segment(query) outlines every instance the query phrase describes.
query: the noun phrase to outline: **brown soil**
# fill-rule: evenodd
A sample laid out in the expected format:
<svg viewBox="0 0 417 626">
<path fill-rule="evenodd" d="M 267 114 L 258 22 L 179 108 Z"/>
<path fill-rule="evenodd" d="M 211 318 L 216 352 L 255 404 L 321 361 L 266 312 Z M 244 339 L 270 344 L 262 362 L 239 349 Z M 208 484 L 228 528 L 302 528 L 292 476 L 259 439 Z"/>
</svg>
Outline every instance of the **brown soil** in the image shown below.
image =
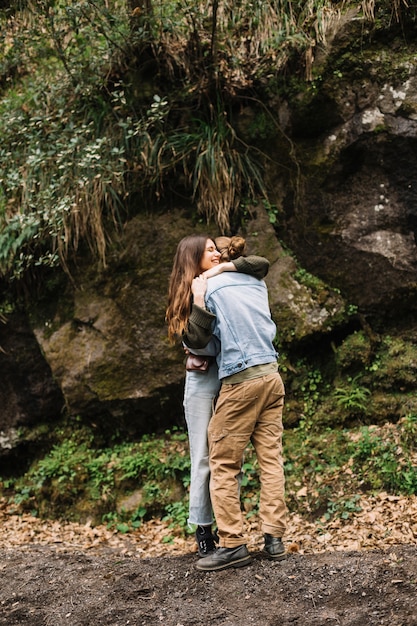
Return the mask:
<svg viewBox="0 0 417 626">
<path fill-rule="evenodd" d="M 363 510 L 346 523 L 331 522 L 319 532 L 317 525 L 307 524 L 295 515 L 290 516 L 286 561 L 272 562 L 261 553 L 262 539 L 255 519 L 248 527 L 253 563 L 248 567 L 211 573 L 200 572 L 194 567 L 197 559 L 193 538 L 173 537 L 168 525 L 155 521 L 147 523 L 136 532 L 125 535 L 104 528 L 42 521 L 27 515 L 17 515 L 4 505 L 0 512 L 0 572 L 0 624 L 40 626 L 151 626 L 155 625 L 174 626 L 216 625 L 233 626 L 339 625 L 346 626 L 417 626 L 416 596 L 417 579 L 417 498 L 393 498 L 383 495 L 361 501 Z"/>
</svg>

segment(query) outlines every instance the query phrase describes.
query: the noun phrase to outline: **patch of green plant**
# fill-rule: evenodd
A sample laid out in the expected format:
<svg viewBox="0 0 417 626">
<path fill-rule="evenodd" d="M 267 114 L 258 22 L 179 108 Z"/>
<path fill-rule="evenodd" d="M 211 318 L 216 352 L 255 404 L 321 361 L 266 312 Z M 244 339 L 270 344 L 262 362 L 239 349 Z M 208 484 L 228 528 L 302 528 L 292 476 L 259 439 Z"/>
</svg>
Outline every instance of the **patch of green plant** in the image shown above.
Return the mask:
<svg viewBox="0 0 417 626">
<path fill-rule="evenodd" d="M 277 206 L 268 202 L 268 201 L 264 200 L 263 204 L 267 213 L 269 221 L 273 226 L 277 225 L 281 212 Z"/>
<path fill-rule="evenodd" d="M 276 124 L 273 123 L 272 117 L 265 112 L 267 111 L 259 110 L 261 111 L 256 111 L 254 116 L 249 125 L 247 131 L 248 136 L 253 140 L 270 140 L 277 132 Z"/>
<path fill-rule="evenodd" d="M 323 516 L 324 520 L 328 521 L 336 517 L 345 520 L 349 519 L 353 514 L 362 510 L 360 503 L 360 494 L 356 494 L 349 497 L 344 497 L 334 500 L 329 500 L 326 512 Z"/>
<path fill-rule="evenodd" d="M 294 277 L 298 282 L 315 291 L 324 287 L 324 283 L 317 277 L 311 274 L 303 268 L 300 268 L 295 272 Z"/>
<path fill-rule="evenodd" d="M 187 446 L 187 437 L 184 433 L 167 431 L 164 437 L 144 436 L 141 441 L 118 444 L 111 448 L 96 448 L 92 441 L 82 438 L 76 433 L 54 445 L 48 454 L 34 463 L 25 475 L 15 480 L 13 486 L 9 484 L 9 499 L 25 508 L 42 512 L 48 509 L 50 514 L 77 519 L 77 504 L 89 500 L 91 513 L 101 517 L 133 524 L 157 510 L 164 511 L 172 502 L 173 494 L 179 493 L 178 484 L 184 493 L 189 483 L 190 461 Z M 116 514 L 117 498 L 133 490 L 142 490 L 142 502 L 134 512 Z"/>
<path fill-rule="evenodd" d="M 415 449 L 417 445 L 417 413 L 409 413 L 401 419 L 399 423 L 399 427 L 401 427 L 401 433 L 402 439 L 407 447 L 408 448 Z"/>
<path fill-rule="evenodd" d="M 338 474 L 349 459 L 346 433 L 341 430 L 327 430 L 323 432 L 317 432 L 312 429 L 307 429 L 302 425 L 300 427 L 284 432 L 284 453 L 287 497 L 290 510 L 297 510 L 301 513 L 317 515 L 327 510 L 331 499 L 336 493 L 335 486 Z"/>
<path fill-rule="evenodd" d="M 367 403 L 371 394 L 369 389 L 359 384 L 360 376 L 355 377 L 348 377 L 348 385 L 341 387 L 337 387 L 334 391 L 334 396 L 336 399 L 338 405 L 352 415 L 354 415 L 366 413 L 367 407 Z"/>
<path fill-rule="evenodd" d="M 415 435 L 417 428 L 417 416 L 409 413 L 396 424 L 389 424 L 379 427 L 362 427 L 356 430 L 348 430 L 328 429 L 322 432 L 312 429 L 306 430 L 303 426 L 284 432 L 284 450 L 287 500 L 290 510 L 316 517 L 324 515 L 327 520 L 334 515 L 343 519 L 355 512 L 355 507 L 360 505 L 360 494 L 384 491 L 394 494 L 411 495 L 417 493 L 417 468 L 415 464 L 417 441 Z"/>
<path fill-rule="evenodd" d="M 188 499 L 184 501 L 180 501 L 169 504 L 165 507 L 166 515 L 161 519 L 164 521 L 169 522 L 169 528 L 178 528 L 186 529 L 188 524 L 187 525 L 188 517 Z"/>
<path fill-rule="evenodd" d="M 257 514 L 259 509 L 259 496 L 260 484 L 259 465 L 253 445 L 249 444 L 245 452 L 240 475 L 239 475 L 238 479 L 240 487 L 241 502 L 246 516 L 248 519 L 252 516 Z"/>
<path fill-rule="evenodd" d="M 359 368 L 368 367 L 371 362 L 372 352 L 372 345 L 370 339 L 364 331 L 356 331 L 347 336 L 342 343 L 338 347 L 336 357 L 338 366 L 343 370 L 348 370 L 354 368 Z"/>
<path fill-rule="evenodd" d="M 312 418 L 315 408 L 322 397 L 323 392 L 327 388 L 327 384 L 324 380 L 323 375 L 320 369 L 311 368 L 306 373 L 301 383 L 298 391 L 303 400 L 303 412 L 300 419 L 299 425 L 300 429 L 308 429 L 312 424 Z"/>
<path fill-rule="evenodd" d="M 385 335 L 378 344 L 378 348 L 372 361 L 366 369 L 371 374 L 368 378 L 379 388 L 387 390 L 395 389 L 403 391 L 408 390 L 412 392 L 415 390 L 416 372 L 417 347 L 415 341 L 406 335 L 402 336 L 398 335 L 394 337 Z"/>
<path fill-rule="evenodd" d="M 169 523 L 171 527 L 187 533 L 188 499 L 187 488 L 189 484 L 190 470 L 187 434 L 181 430 L 168 431 L 162 436 L 144 436 L 140 441 L 120 443 L 108 448 L 96 448 L 86 432 L 72 432 L 71 437 L 63 430 L 64 440 L 53 447 L 48 455 L 34 463 L 25 475 L 13 480 L 2 481 L 2 492 L 21 509 L 37 514 L 77 520 L 80 503 L 87 504 L 89 515 L 122 532 L 137 528 L 146 520 L 156 516 Z M 289 510 L 310 518 L 327 520 L 336 517 L 346 520 L 360 510 L 360 494 L 382 491 L 408 495 L 417 494 L 417 469 L 415 463 L 417 443 L 417 414 L 409 413 L 396 424 L 354 429 L 333 429 L 319 430 L 308 424 L 301 424 L 296 428 L 285 430 L 283 437 L 287 503 Z M 253 446 L 249 445 L 244 455 L 240 484 L 242 507 L 247 518 L 258 514 L 260 489 L 259 466 Z M 139 489 L 142 496 L 134 510 L 123 510 L 116 503 Z"/>
<path fill-rule="evenodd" d="M 417 493 L 417 467 L 414 462 L 416 441 L 412 439 L 410 447 L 409 431 L 405 430 L 405 437 L 402 433 L 402 425 L 384 431 L 369 427 L 362 428 L 360 432 L 360 438 L 349 446 L 353 461 L 352 469 L 368 490 L 385 490 L 391 493 L 398 493 L 411 495 Z M 407 424 L 413 423 L 413 430 L 415 426 L 416 415 L 411 421 L 409 416 L 405 419 Z"/>
<path fill-rule="evenodd" d="M 12 35 L 0 40 L 0 59 L 6 64 L 1 75 L 7 77 L 7 64 L 20 66 L 22 79 L 10 82 L 10 88 L 4 91 L 0 100 L 0 169 L 2 173 L 0 184 L 0 206 L 7 206 L 7 219 L 0 220 L 0 275 L 13 279 L 21 279 L 30 268 L 55 266 L 77 247 L 79 238 L 85 238 L 101 259 L 105 248 L 104 222 L 116 209 L 123 186 L 121 173 L 125 168 L 123 131 L 114 118 L 119 92 L 116 85 L 111 96 L 104 87 L 104 77 L 113 63 L 115 52 L 120 53 L 126 44 L 130 28 L 124 2 L 116 1 L 108 3 L 83 2 L 67 5 L 60 3 L 29 2 L 9 20 L 0 15 L 2 29 L 12 28 Z M 1 218 L 5 212 L 0 208 Z"/>
<path fill-rule="evenodd" d="M 0 322 L 6 323 L 5 322 L 7 321 L 7 317 L 15 310 L 16 306 L 15 304 L 10 301 L 6 296 L 3 301 L 0 301 Z"/>
<path fill-rule="evenodd" d="M 169 182 L 173 172 L 181 176 L 191 190 L 198 212 L 210 220 L 214 220 L 223 233 L 229 229 L 231 217 L 238 207 L 242 194 L 254 199 L 257 195 L 266 196 L 266 189 L 263 181 L 258 151 L 243 143 L 219 102 L 215 106 L 203 107 L 188 120 L 187 126 L 179 127 L 174 119 L 173 125 L 167 108 L 165 119 L 149 124 L 150 117 L 147 113 L 147 121 L 143 118 L 138 123 L 136 154 L 146 155 L 138 165 L 143 173 L 142 184 L 148 188 L 150 186 L 160 194 Z"/>
</svg>

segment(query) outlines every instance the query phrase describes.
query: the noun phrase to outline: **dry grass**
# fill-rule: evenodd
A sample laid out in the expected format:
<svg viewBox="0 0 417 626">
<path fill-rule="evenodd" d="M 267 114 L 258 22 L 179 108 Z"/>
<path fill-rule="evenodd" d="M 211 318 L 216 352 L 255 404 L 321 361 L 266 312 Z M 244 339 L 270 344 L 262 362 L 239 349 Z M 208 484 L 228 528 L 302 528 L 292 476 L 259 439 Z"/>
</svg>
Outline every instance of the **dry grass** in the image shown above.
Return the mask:
<svg viewBox="0 0 417 626">
<path fill-rule="evenodd" d="M 227 77 L 228 89 L 241 88 L 250 84 L 260 67 L 268 67 L 277 72 L 284 68 L 292 52 L 304 53 L 306 60 L 306 78 L 311 77 L 311 64 L 314 60 L 314 49 L 319 45 L 323 48 L 330 46 L 335 36 L 346 23 L 358 15 L 360 8 L 348 8 L 352 3 L 347 0 L 335 4 L 329 1 L 322 4 L 312 0 L 294 6 L 292 1 L 259 3 L 237 3 L 230 0 L 221 2 L 201 2 L 194 5 L 193 11 L 185 11 L 181 20 L 177 18 L 174 29 L 161 33 L 161 42 L 167 55 L 177 67 L 182 67 L 190 77 L 195 73 L 195 62 L 201 60 L 200 53 L 209 48 L 218 71 Z M 363 0 L 362 11 L 365 19 L 374 19 L 374 0 Z M 212 28 L 207 28 L 207 23 L 211 20 Z M 396 5 L 405 0 L 395 0 Z M 184 54 L 191 51 L 195 54 Z"/>
</svg>

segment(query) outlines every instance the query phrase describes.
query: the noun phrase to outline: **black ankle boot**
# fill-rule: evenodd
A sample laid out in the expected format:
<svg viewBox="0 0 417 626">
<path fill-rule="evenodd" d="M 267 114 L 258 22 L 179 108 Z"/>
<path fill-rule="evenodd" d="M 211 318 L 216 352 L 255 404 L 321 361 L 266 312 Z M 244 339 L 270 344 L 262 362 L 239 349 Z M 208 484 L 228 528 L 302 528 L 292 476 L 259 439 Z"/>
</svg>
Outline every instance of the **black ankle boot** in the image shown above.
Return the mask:
<svg viewBox="0 0 417 626">
<path fill-rule="evenodd" d="M 264 536 L 265 541 L 264 550 L 269 556 L 269 557 L 273 558 L 277 560 L 281 560 L 285 558 L 285 549 L 281 538 L 274 537 L 266 533 Z"/>
<path fill-rule="evenodd" d="M 215 541 L 215 537 L 212 532 L 211 525 L 209 526 L 198 526 L 195 534 L 196 540 L 198 547 L 198 552 L 199 556 L 203 558 L 212 554 L 216 549 Z"/>
</svg>

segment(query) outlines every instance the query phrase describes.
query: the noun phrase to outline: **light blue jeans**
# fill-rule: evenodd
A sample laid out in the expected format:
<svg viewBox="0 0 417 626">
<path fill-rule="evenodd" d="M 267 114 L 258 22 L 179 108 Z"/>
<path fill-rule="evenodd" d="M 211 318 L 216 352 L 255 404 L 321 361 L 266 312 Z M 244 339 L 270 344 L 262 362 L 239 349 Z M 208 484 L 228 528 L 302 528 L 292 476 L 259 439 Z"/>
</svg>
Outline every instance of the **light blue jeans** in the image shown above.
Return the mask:
<svg viewBox="0 0 417 626">
<path fill-rule="evenodd" d="M 183 405 L 189 440 L 191 467 L 189 513 L 188 524 L 193 525 L 211 525 L 214 521 L 209 488 L 210 475 L 207 430 L 214 408 L 214 403 L 220 388 L 220 382 L 218 378 L 218 369 L 216 363 L 212 363 L 207 372 L 186 371 Z"/>
</svg>

